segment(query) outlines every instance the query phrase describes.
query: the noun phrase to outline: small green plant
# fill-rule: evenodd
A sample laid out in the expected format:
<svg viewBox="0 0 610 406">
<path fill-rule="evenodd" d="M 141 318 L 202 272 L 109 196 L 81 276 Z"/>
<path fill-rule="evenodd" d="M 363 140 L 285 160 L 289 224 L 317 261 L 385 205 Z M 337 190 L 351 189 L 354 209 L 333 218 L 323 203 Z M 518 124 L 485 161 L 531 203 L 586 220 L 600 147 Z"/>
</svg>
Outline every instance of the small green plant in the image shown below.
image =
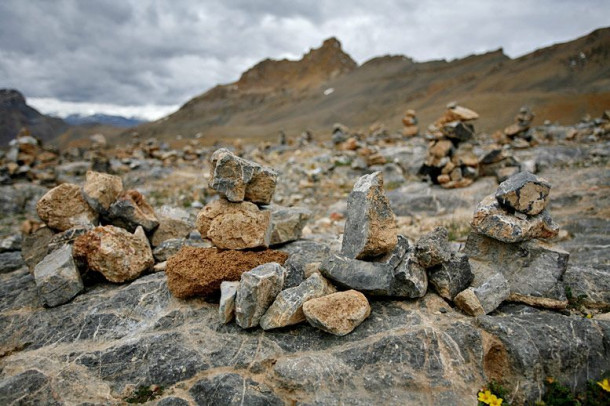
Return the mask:
<svg viewBox="0 0 610 406">
<path fill-rule="evenodd" d="M 582 392 L 575 394 L 567 387 L 558 382 L 552 378 L 547 378 L 545 383 L 546 391 L 541 401 L 537 402 L 535 406 L 605 406 L 610 404 L 610 371 L 606 371 L 602 376 L 599 381 L 588 380 L 586 389 Z"/>
<path fill-rule="evenodd" d="M 146 386 L 142 385 L 136 389 L 132 395 L 125 399 L 125 402 L 132 404 L 141 404 L 155 399 L 163 394 L 163 387 L 155 385 Z"/>
<path fill-rule="evenodd" d="M 565 286 L 565 294 L 568 301 L 568 308 L 573 309 L 580 309 L 584 304 L 584 298 L 585 300 L 587 296 L 586 294 L 582 294 L 575 297 L 572 291 L 570 286 Z"/>
</svg>

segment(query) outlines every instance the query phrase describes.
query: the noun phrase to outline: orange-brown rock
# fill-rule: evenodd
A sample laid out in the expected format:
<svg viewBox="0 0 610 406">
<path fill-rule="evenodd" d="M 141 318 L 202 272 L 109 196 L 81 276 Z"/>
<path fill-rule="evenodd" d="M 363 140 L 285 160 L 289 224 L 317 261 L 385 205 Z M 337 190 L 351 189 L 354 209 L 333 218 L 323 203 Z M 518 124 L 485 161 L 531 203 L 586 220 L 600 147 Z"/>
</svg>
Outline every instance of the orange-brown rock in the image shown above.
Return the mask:
<svg viewBox="0 0 610 406">
<path fill-rule="evenodd" d="M 96 225 L 98 221 L 98 214 L 89 205 L 81 195 L 81 188 L 77 185 L 65 183 L 58 186 L 47 192 L 38 202 L 36 206 L 37 212 L 41 220 L 45 222 L 50 228 L 60 231 L 65 231 L 73 227 L 82 226 Z"/>
<path fill-rule="evenodd" d="M 334 335 L 343 336 L 350 333 L 370 315 L 371 309 L 367 299 L 363 294 L 355 290 L 335 293 L 318 298 L 312 299 L 304 303 L 303 307 L 303 311 L 308 322 L 313 326 Z"/>
<path fill-rule="evenodd" d="M 271 235 L 271 212 L 267 210 L 260 210 L 255 204 L 248 202 L 233 203 L 222 198 L 208 204 L 199 212 L 196 222 L 196 227 L 203 237 L 210 239 L 216 247 L 226 249 L 243 249 L 269 246 Z"/>
<path fill-rule="evenodd" d="M 123 191 L 123 184 L 121 178 L 110 174 L 91 171 L 87 171 L 85 183 L 83 187 L 83 196 L 90 205 L 93 208 L 99 213 L 106 212 Z"/>
<path fill-rule="evenodd" d="M 208 295 L 218 291 L 222 281 L 239 281 L 242 273 L 249 271 L 262 264 L 275 262 L 283 265 L 289 255 L 281 251 L 267 250 L 257 252 L 229 250 L 223 251 L 216 248 L 199 248 L 185 246 L 175 255 L 168 259 L 166 271 L 168 282 L 168 288 L 173 295 L 179 298 L 186 298 L 194 296 Z"/>
</svg>

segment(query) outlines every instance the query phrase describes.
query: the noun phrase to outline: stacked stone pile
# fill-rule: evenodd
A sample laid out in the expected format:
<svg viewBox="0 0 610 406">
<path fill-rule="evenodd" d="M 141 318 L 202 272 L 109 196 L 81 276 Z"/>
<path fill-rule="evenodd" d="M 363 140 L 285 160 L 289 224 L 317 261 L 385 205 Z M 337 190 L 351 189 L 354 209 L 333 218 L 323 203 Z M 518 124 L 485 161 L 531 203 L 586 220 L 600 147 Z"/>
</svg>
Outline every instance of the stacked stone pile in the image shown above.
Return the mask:
<svg viewBox="0 0 610 406">
<path fill-rule="evenodd" d="M 504 129 L 503 133 L 505 137 L 502 143 L 510 143 L 515 148 L 527 148 L 534 139 L 532 133 L 529 131 L 533 120 L 535 116 L 533 112 L 526 106 L 522 106 L 516 118 L 514 123 Z"/>
<path fill-rule="evenodd" d="M 124 190 L 121 177 L 92 171 L 88 171 L 84 186 L 65 183 L 50 190 L 37 202 L 36 209 L 45 226 L 26 236 L 22 245 L 22 257 L 33 274 L 42 302 L 48 306 L 56 306 L 67 302 L 84 290 L 83 278 L 93 272 L 101 274 L 107 281 L 119 283 L 133 280 L 154 267 L 152 248 L 167 239 L 185 238 L 193 228 L 193 224 L 185 220 L 165 216 L 160 218 L 137 190 Z"/>
<path fill-rule="evenodd" d="M 473 233 L 469 235 L 464 251 L 469 257 L 475 278 L 472 286 L 459 294 L 456 298 L 457 305 L 468 314 L 475 315 L 486 314 L 497 308 L 502 301 L 507 300 L 521 302 L 535 306 L 557 309 L 565 308 L 567 304 L 562 279 L 568 263 L 569 253 L 551 244 L 540 240 L 556 237 L 559 229 L 546 209 L 551 185 L 545 180 L 527 172 L 520 172 L 500 184 L 495 194 L 484 198 L 476 208 L 472 222 Z"/>
<path fill-rule="evenodd" d="M 469 186 L 478 175 L 479 160 L 472 150 L 472 146 L 469 142 L 474 138 L 474 127 L 470 122 L 479 118 L 478 113 L 451 102 L 444 114 L 430 127 L 426 137 L 430 139 L 427 157 L 419 172 L 421 175 L 429 177 L 432 182 L 446 188 L 457 188 Z"/>
<path fill-rule="evenodd" d="M 419 131 L 418 122 L 415 110 L 410 109 L 405 112 L 405 114 L 402 119 L 402 122 L 404 126 L 403 131 L 403 135 L 406 137 L 412 137 L 418 135 Z"/>
</svg>

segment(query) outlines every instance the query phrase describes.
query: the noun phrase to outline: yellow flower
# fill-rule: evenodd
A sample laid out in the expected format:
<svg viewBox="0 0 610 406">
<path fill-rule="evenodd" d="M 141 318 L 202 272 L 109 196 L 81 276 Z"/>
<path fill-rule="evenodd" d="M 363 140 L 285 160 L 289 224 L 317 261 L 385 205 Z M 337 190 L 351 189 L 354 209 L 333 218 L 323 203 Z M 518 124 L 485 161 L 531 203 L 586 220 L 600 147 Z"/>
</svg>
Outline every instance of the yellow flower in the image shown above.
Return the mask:
<svg viewBox="0 0 610 406">
<path fill-rule="evenodd" d="M 593 317 L 592 314 L 588 314 L 587 313 L 586 318 L 591 319 Z"/>
<path fill-rule="evenodd" d="M 482 402 L 489 405 L 492 399 L 492 397 L 495 398 L 495 395 L 491 394 L 492 393 L 488 390 L 484 390 L 486 391 L 480 391 L 478 394 L 478 401 Z"/>
<path fill-rule="evenodd" d="M 607 377 L 605 380 L 604 378 L 601 382 L 597 382 L 597 383 L 604 391 L 609 392 L 610 392 L 610 381 Z"/>
<path fill-rule="evenodd" d="M 490 401 L 489 406 L 501 406 L 503 401 L 503 399 L 502 398 L 498 398 L 494 395 L 492 395 L 492 400 Z"/>
</svg>

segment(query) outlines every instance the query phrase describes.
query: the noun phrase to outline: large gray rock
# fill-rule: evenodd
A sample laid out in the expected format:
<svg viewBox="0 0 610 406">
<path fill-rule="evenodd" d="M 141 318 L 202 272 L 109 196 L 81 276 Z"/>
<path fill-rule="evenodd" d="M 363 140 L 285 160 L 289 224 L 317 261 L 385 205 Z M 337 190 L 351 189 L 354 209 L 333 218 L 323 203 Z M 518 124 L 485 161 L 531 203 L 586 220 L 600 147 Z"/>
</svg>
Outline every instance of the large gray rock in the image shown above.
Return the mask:
<svg viewBox="0 0 610 406">
<path fill-rule="evenodd" d="M 161 244 L 154 248 L 152 252 L 155 260 L 158 262 L 162 262 L 167 261 L 170 257 L 174 255 L 184 246 L 196 247 L 201 248 L 211 248 L 212 246 L 209 241 L 199 240 L 195 240 L 184 238 L 177 238 L 175 239 L 169 239 L 162 242 Z"/>
<path fill-rule="evenodd" d="M 229 323 L 234 318 L 235 314 L 235 300 L 238 288 L 239 288 L 240 282 L 223 281 L 220 286 L 219 316 L 222 323 L 225 324 Z"/>
<path fill-rule="evenodd" d="M 378 257 L 391 251 L 397 243 L 397 229 L 395 217 L 383 189 L 383 177 L 380 171 L 359 178 L 348 198 L 347 215 L 341 253 L 350 258 L 362 259 Z"/>
<path fill-rule="evenodd" d="M 582 303 L 591 307 L 606 308 L 610 306 L 610 267 L 600 267 L 598 270 L 592 267 L 572 265 L 567 268 L 563 276 L 563 281 L 565 285 L 569 290 L 573 298 L 582 298 Z"/>
<path fill-rule="evenodd" d="M 264 167 L 258 164 L 238 157 L 226 149 L 222 148 L 215 151 L 210 158 L 211 164 L 211 174 L 210 187 L 219 192 L 231 202 L 240 202 L 245 200 L 261 204 L 270 204 L 274 192 L 277 179 L 277 173 L 270 168 Z"/>
<path fill-rule="evenodd" d="M 302 282 L 314 273 L 318 271 L 321 264 L 330 253 L 330 248 L 326 245 L 319 242 L 304 240 L 299 240 L 282 246 L 280 250 L 286 252 L 290 255 L 284 265 L 286 272 L 286 276 L 284 288 L 296 287 Z"/>
<path fill-rule="evenodd" d="M 539 177 L 529 172 L 519 172 L 506 180 L 500 184 L 496 192 L 495 196 L 501 206 L 529 215 L 536 215 L 542 212 L 546 207 L 551 186 L 547 180 Z"/>
<path fill-rule="evenodd" d="M 260 326 L 265 330 L 283 327 L 300 323 L 306 319 L 302 309 L 303 304 L 309 300 L 327 295 L 337 291 L 323 276 L 315 273 L 298 286 L 281 291 L 272 304 L 267 310 L 260 320 Z"/>
<path fill-rule="evenodd" d="M 112 225 L 123 228 L 132 233 L 135 231 L 138 226 L 142 227 L 146 233 L 150 233 L 160 225 L 153 208 L 146 201 L 143 195 L 139 192 L 135 190 L 127 190 L 121 194 L 111 206 L 108 211 L 108 217 Z"/>
<path fill-rule="evenodd" d="M 495 274 L 500 272 L 507 280 L 510 287 L 510 300 L 523 302 L 532 305 L 553 308 L 564 308 L 567 304 L 562 279 L 568 263 L 569 253 L 555 246 L 537 240 L 511 244 L 506 243 L 475 233 L 470 233 L 463 252 L 469 256 L 473 274 L 475 275 L 473 285 L 478 286 Z"/>
<path fill-rule="evenodd" d="M 20 251 L 10 251 L 6 252 L 0 253 L 0 273 L 5 273 L 10 272 L 25 266 L 25 263 L 23 259 Z"/>
<path fill-rule="evenodd" d="M 278 294 L 282 291 L 285 275 L 285 270 L 278 263 L 269 263 L 258 266 L 250 271 L 242 273 L 239 289 L 237 291 L 235 302 L 235 309 L 236 321 L 239 326 L 243 328 L 249 328 L 257 326 L 261 318 Z"/>
<path fill-rule="evenodd" d="M 453 253 L 448 260 L 432 268 L 427 269 L 428 279 L 430 283 L 438 294 L 445 299 L 452 301 L 456 295 L 465 289 L 470 285 L 474 278 L 467 256 L 463 254 Z"/>
<path fill-rule="evenodd" d="M 471 287 L 459 293 L 455 298 L 456 305 L 466 313 L 472 316 L 487 314 L 493 311 L 504 301 L 510 296 L 510 287 L 507 280 L 501 273 L 497 273 L 476 288 Z"/>
<path fill-rule="evenodd" d="M 507 243 L 512 243 L 530 240 L 531 239 L 547 239 L 557 236 L 559 229 L 558 225 L 553 221 L 548 211 L 544 210 L 535 216 L 522 215 L 521 218 L 505 211 L 500 205 L 494 195 L 489 195 L 478 204 L 475 211 L 471 225 L 476 232 Z"/>
<path fill-rule="evenodd" d="M 40 297 L 45 305 L 53 307 L 69 302 L 72 298 L 81 292 L 84 288 L 81 277 L 72 255 L 72 246 L 67 245 L 46 256 L 41 262 L 37 264 L 34 270 L 34 277 Z"/>
<path fill-rule="evenodd" d="M 271 230 L 270 245 L 277 245 L 297 240 L 301 237 L 304 226 L 311 216 L 311 211 L 305 208 L 295 207 L 284 207 L 272 205 L 264 208 L 271 211 Z"/>
<path fill-rule="evenodd" d="M 420 238 L 415 245 L 414 249 L 414 253 L 420 265 L 426 268 L 430 268 L 450 260 L 452 252 L 448 240 L 448 230 L 444 227 L 437 227 L 436 229 Z"/>
<path fill-rule="evenodd" d="M 343 292 L 339 292 L 309 300 L 303 306 L 303 311 L 307 320 L 311 325 L 324 331 L 339 336 L 343 336 L 350 333 L 368 317 L 371 312 L 371 308 L 365 296 L 360 292 L 353 290 Z"/>
</svg>

